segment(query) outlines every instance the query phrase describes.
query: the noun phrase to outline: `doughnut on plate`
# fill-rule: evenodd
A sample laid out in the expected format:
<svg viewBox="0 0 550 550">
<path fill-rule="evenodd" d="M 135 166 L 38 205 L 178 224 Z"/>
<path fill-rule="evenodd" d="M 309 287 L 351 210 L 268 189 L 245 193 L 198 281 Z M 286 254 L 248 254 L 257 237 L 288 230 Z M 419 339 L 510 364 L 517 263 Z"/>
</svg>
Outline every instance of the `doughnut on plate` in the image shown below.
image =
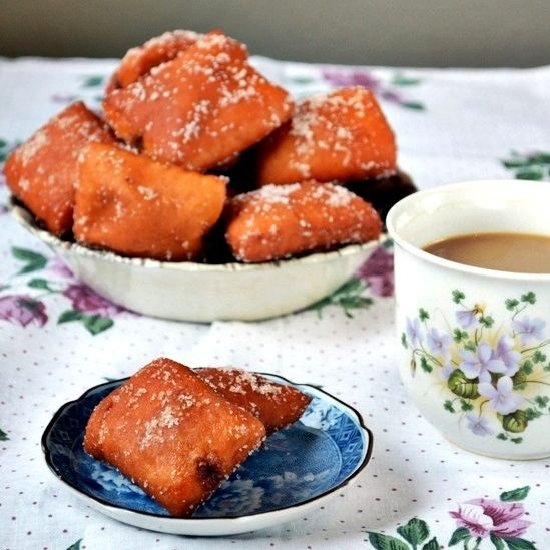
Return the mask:
<svg viewBox="0 0 550 550">
<path fill-rule="evenodd" d="M 360 416 L 353 408 L 314 386 L 292 383 L 280 376 L 261 374 L 279 383 L 292 385 L 310 396 L 312 400 L 300 420 L 292 425 L 269 436 L 260 450 L 250 456 L 190 518 L 173 518 L 159 505 L 115 469 L 93 458 L 84 452 L 82 442 L 85 426 L 95 405 L 122 384 L 124 380 L 112 381 L 90 389 L 77 399 L 65 404 L 56 412 L 42 436 L 42 445 L 47 466 L 62 483 L 88 506 L 121 522 L 159 532 L 199 536 L 220 536 L 252 531 L 299 519 L 312 510 L 324 505 L 329 498 L 338 494 L 368 463 L 372 450 L 372 434 L 365 426 Z"/>
</svg>

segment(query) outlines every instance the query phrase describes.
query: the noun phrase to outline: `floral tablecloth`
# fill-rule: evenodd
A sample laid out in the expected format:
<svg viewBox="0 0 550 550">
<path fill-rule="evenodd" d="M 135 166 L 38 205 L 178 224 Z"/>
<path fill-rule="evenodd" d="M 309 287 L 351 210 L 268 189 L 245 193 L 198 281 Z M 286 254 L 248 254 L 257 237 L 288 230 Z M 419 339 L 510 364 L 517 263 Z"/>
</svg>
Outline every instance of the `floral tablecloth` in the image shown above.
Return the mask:
<svg viewBox="0 0 550 550">
<path fill-rule="evenodd" d="M 7 189 L 0 179 L 0 549 L 77 549 L 370 548 L 399 550 L 448 548 L 550 549 L 550 460 L 523 462 L 501 461 L 466 453 L 444 440 L 412 407 L 399 380 L 394 353 L 399 344 L 393 332 L 392 246 L 381 247 L 351 282 L 316 309 L 260 323 L 220 322 L 205 326 L 151 319 L 124 311 L 85 288 L 53 253 L 18 226 L 6 210 Z M 156 356 L 166 356 L 193 366 L 217 364 L 280 374 L 294 381 L 319 385 L 359 409 L 375 436 L 373 459 L 352 485 L 298 521 L 248 534 L 213 539 L 160 534 L 121 524 L 88 508 L 50 473 L 43 459 L 39 437 L 58 407 L 107 379 L 126 377 Z M 375 90 L 399 140 L 399 164 L 421 188 L 464 179 L 495 178 L 550 179 L 550 66 L 526 70 L 449 70 L 321 66 L 282 62 L 256 57 L 253 62 L 268 76 L 301 97 L 343 85 L 359 84 Z M 115 60 L 0 60 L 0 160 L 47 119 L 73 100 L 82 99 L 93 108 L 99 107 L 103 86 Z M 547 404 L 541 404 L 541 414 L 548 414 Z"/>
</svg>

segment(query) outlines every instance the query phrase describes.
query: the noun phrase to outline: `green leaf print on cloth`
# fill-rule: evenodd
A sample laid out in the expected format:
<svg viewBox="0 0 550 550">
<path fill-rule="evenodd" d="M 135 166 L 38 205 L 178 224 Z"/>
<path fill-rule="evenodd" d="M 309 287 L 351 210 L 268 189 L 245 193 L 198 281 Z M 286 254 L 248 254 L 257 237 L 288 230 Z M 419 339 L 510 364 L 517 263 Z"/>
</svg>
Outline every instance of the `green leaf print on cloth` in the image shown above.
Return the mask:
<svg viewBox="0 0 550 550">
<path fill-rule="evenodd" d="M 514 172 L 515 178 L 519 179 L 540 180 L 550 179 L 550 152 L 537 151 L 525 154 L 522 154 L 516 151 L 512 151 L 510 157 L 501 161 L 504 167 Z"/>
<path fill-rule="evenodd" d="M 341 308 L 347 317 L 353 317 L 353 312 L 362 309 L 367 309 L 375 302 L 371 296 L 386 297 L 393 296 L 394 285 L 393 272 L 393 244 L 392 240 L 387 240 L 377 248 L 361 266 L 353 277 L 330 295 L 308 307 L 307 310 L 315 310 L 321 318 L 324 309 L 329 306 L 336 306 Z"/>
<path fill-rule="evenodd" d="M 21 268 L 16 274 L 19 275 L 42 269 L 47 265 L 47 258 L 43 255 L 34 251 L 27 249 L 15 247 L 12 247 L 12 255 L 17 259 L 23 262 L 24 265 Z"/>
<path fill-rule="evenodd" d="M 306 310 L 316 310 L 320 318 L 325 308 L 329 306 L 336 306 L 341 307 L 347 317 L 352 318 L 352 311 L 356 310 L 369 308 L 373 302 L 372 298 L 362 295 L 368 286 L 359 279 L 354 277 L 347 282 L 330 295 L 306 308 Z"/>
<path fill-rule="evenodd" d="M 426 522 L 417 518 L 413 518 L 405 525 L 397 528 L 397 532 L 406 542 L 391 536 L 381 533 L 369 532 L 369 542 L 378 550 L 439 550 L 439 543 L 435 537 L 429 540 L 430 530 Z"/>
<path fill-rule="evenodd" d="M 105 77 L 101 75 L 95 75 L 91 76 L 85 77 L 82 83 L 82 86 L 86 88 L 93 88 L 102 87 L 105 83 Z"/>
<path fill-rule="evenodd" d="M 79 90 L 75 93 L 62 92 L 56 93 L 50 96 L 50 100 L 55 103 L 67 105 L 77 101 L 82 101 L 86 103 L 89 101 L 98 105 L 100 104 L 103 99 L 102 92 L 107 79 L 107 77 L 103 75 L 78 76 L 78 83 L 75 87 Z"/>
<path fill-rule="evenodd" d="M 20 143 L 19 141 L 11 141 L 6 139 L 0 138 L 0 163 L 4 163 L 8 156 Z M 0 169 L 0 173 L 2 172 Z"/>
<path fill-rule="evenodd" d="M 11 247 L 12 257 L 24 264 L 4 285 L 0 286 L 0 321 L 6 321 L 24 328 L 30 325 L 41 327 L 48 323 L 50 316 L 46 302 L 48 298 L 59 297 L 70 302 L 70 308 L 62 312 L 57 319 L 57 325 L 72 322 L 80 323 L 91 335 L 98 335 L 115 325 L 113 318 L 126 311 L 102 297 L 78 281 L 68 267 L 56 257 L 50 257 L 31 249 L 16 247 Z M 36 277 L 36 272 L 40 272 L 40 277 Z"/>
</svg>

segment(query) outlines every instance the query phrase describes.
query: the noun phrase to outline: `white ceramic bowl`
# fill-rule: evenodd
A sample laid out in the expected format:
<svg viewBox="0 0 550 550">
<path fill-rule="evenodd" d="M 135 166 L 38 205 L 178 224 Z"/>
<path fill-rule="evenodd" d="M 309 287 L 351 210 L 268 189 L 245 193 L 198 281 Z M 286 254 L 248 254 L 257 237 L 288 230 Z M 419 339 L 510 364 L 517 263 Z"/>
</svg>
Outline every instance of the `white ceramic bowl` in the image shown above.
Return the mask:
<svg viewBox="0 0 550 550">
<path fill-rule="evenodd" d="M 145 315 L 175 320 L 197 322 L 211 322 L 217 320 L 261 320 L 283 315 L 303 309 L 328 296 L 347 281 L 378 245 L 378 241 L 346 246 L 338 250 L 285 260 L 252 264 L 237 263 L 209 264 L 190 262 L 169 262 L 138 258 L 125 258 L 114 253 L 90 249 L 75 243 L 62 240 L 37 226 L 31 214 L 23 207 L 12 203 L 12 213 L 21 224 L 60 255 L 80 279 L 99 294 L 128 309 Z"/>
<path fill-rule="evenodd" d="M 497 180 L 464 182 L 422 191 L 403 199 L 392 208 L 387 219 L 388 232 L 395 242 L 396 326 L 400 342 L 398 359 L 402 380 L 420 411 L 448 439 L 466 449 L 489 456 L 512 459 L 532 459 L 550 456 L 550 273 L 523 273 L 494 270 L 457 263 L 426 252 L 421 248 L 434 241 L 457 235 L 479 232 L 520 232 L 550 235 L 548 207 L 550 203 L 550 184 L 546 182 Z"/>
</svg>

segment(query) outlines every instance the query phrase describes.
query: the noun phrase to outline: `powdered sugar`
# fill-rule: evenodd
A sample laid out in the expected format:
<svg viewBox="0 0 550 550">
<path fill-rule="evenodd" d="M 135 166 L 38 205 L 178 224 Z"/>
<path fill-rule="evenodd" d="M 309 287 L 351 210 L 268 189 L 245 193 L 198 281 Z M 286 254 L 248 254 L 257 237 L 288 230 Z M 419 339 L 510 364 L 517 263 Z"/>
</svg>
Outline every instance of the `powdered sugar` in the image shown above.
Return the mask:
<svg viewBox="0 0 550 550">
<path fill-rule="evenodd" d="M 40 129 L 31 136 L 31 138 L 17 149 L 17 154 L 23 166 L 25 166 L 41 149 L 49 144 L 49 139 L 47 131 L 44 129 Z"/>
<path fill-rule="evenodd" d="M 153 158 L 178 164 L 187 169 L 201 172 L 219 165 L 259 140 L 289 118 L 293 105 L 288 92 L 271 84 L 247 62 L 246 49 L 242 44 L 218 32 L 214 32 L 197 38 L 196 42 L 172 59 L 153 68 L 144 76 L 126 87 L 107 94 L 104 104 L 105 116 L 120 136 L 127 141 L 141 140 L 144 152 Z M 246 105 L 249 118 L 243 115 L 242 105 Z"/>
<path fill-rule="evenodd" d="M 157 198 L 158 194 L 155 190 L 149 187 L 138 185 L 137 188 L 138 192 L 142 195 L 144 199 L 148 201 L 153 200 Z"/>
<path fill-rule="evenodd" d="M 177 29 L 173 31 L 168 31 L 156 37 L 154 37 L 146 41 L 142 46 L 130 49 L 126 55 L 132 55 L 136 50 L 156 48 L 165 50 L 175 44 L 179 45 L 185 42 L 191 43 L 199 39 L 202 35 L 194 31 Z"/>
<path fill-rule="evenodd" d="M 224 368 L 220 367 L 213 370 L 213 372 L 206 374 L 203 378 L 209 385 L 215 389 L 224 389 L 231 393 L 236 394 L 246 395 L 252 392 L 261 395 L 267 395 L 274 396 L 281 393 L 283 386 L 277 383 L 272 382 L 262 376 L 244 370 L 231 367 Z"/>
<path fill-rule="evenodd" d="M 28 192 L 31 186 L 31 182 L 27 179 L 25 178 L 21 178 L 18 183 L 21 190 L 25 192 Z"/>
<path fill-rule="evenodd" d="M 256 202 L 264 202 L 270 204 L 283 204 L 287 205 L 290 204 L 291 196 L 300 189 L 300 184 L 296 183 L 295 184 L 279 185 L 272 184 L 263 186 L 258 190 L 247 193 L 249 197 L 253 197 Z"/>
<path fill-rule="evenodd" d="M 164 427 L 171 428 L 178 425 L 180 421 L 179 417 L 172 408 L 171 406 L 166 406 L 162 411 L 160 415 L 159 422 L 159 426 Z"/>
<path fill-rule="evenodd" d="M 387 123 L 380 108 L 371 92 L 361 87 L 347 87 L 328 93 L 317 94 L 299 102 L 289 125 L 274 135 L 262 152 L 260 167 L 260 183 L 287 183 L 309 179 L 324 181 L 336 180 L 343 182 L 375 177 L 381 172 L 395 167 L 395 144 L 392 130 Z"/>
<path fill-rule="evenodd" d="M 343 186 L 331 184 L 327 184 L 324 188 L 325 192 L 329 195 L 326 199 L 327 204 L 332 207 L 341 208 L 349 206 L 354 195 L 345 188 Z"/>
<path fill-rule="evenodd" d="M 293 256 L 301 252 L 326 249 L 338 244 L 367 241 L 377 237 L 380 230 L 380 220 L 373 207 L 343 186 L 335 183 L 321 183 L 311 180 L 298 184 L 271 184 L 232 199 L 231 208 L 232 215 L 226 233 L 226 238 L 235 256 L 244 261 L 262 261 Z"/>
<path fill-rule="evenodd" d="M 332 146 L 337 150 L 349 150 L 353 142 L 353 131 L 346 125 L 349 110 L 354 110 L 357 117 L 363 117 L 365 109 L 361 92 L 357 88 L 357 92 L 350 97 L 343 97 L 337 93 L 327 94 L 320 94 L 302 101 L 298 106 L 296 114 L 293 118 L 289 134 L 296 138 L 295 150 L 298 158 L 311 156 L 316 148 L 328 149 Z M 329 130 L 334 143 L 330 144 L 325 140 L 320 140 L 318 136 L 319 128 Z M 298 166 L 300 161 L 295 161 L 293 166 Z M 342 117 L 341 113 L 346 116 Z M 338 121 L 342 120 L 342 124 Z"/>
</svg>

